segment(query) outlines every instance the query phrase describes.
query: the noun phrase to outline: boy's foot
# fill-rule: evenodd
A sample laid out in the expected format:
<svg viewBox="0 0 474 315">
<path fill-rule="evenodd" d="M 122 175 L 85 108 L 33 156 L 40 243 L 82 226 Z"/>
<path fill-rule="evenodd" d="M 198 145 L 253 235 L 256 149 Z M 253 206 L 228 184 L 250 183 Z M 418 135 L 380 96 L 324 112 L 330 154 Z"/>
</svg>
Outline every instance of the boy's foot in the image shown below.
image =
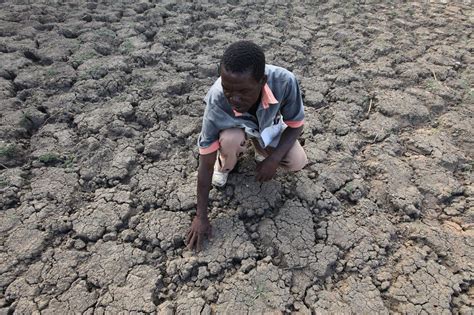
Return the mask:
<svg viewBox="0 0 474 315">
<path fill-rule="evenodd" d="M 214 170 L 212 178 L 212 184 L 217 187 L 222 187 L 226 185 L 227 180 L 229 173 L 219 172 L 221 171 Z"/>
<path fill-rule="evenodd" d="M 266 157 L 261 154 L 256 150 L 255 149 L 255 153 L 254 158 L 257 163 L 263 162 L 266 158 Z"/>
</svg>

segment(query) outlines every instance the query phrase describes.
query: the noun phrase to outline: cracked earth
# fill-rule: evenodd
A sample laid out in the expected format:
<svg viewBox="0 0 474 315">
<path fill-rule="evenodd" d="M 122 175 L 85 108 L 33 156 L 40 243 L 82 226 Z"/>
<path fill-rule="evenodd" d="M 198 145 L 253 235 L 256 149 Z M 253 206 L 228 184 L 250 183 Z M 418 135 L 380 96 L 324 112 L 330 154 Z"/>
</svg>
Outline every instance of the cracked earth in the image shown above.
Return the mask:
<svg viewBox="0 0 474 315">
<path fill-rule="evenodd" d="M 471 1 L 380 2 L 328 1 L 287 4 L 258 2 L 244 6 L 235 1 L 220 3 L 80 1 L 0 1 L 0 257 L 0 314 L 46 314 L 79 313 L 87 314 L 144 313 L 173 314 L 313 314 L 348 313 L 473 314 L 474 306 L 473 106 L 474 102 L 473 13 Z M 202 99 L 217 76 L 217 62 L 226 46 L 238 39 L 251 39 L 263 47 L 269 63 L 285 67 L 297 74 L 304 96 L 306 122 L 301 141 L 311 163 L 296 175 L 279 172 L 275 180 L 262 184 L 255 182 L 253 152 L 249 148 L 225 188 L 211 190 L 209 208 L 215 236 L 198 255 L 185 250 L 184 236 L 195 212 L 197 157 L 196 143 L 204 107 Z"/>
</svg>

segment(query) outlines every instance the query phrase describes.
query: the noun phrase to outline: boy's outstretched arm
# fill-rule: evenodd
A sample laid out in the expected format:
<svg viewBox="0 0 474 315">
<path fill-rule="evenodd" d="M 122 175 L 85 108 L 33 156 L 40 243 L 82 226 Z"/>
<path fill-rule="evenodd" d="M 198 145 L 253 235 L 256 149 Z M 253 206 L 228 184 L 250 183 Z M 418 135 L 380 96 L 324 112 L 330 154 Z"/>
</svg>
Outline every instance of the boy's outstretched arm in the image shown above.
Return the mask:
<svg viewBox="0 0 474 315">
<path fill-rule="evenodd" d="M 204 239 L 212 237 L 212 227 L 209 221 L 208 214 L 208 205 L 209 193 L 211 186 L 214 165 L 217 155 L 217 151 L 204 155 L 200 155 L 199 160 L 197 191 L 197 210 L 196 215 L 187 234 L 187 247 L 191 250 L 195 248 L 198 252 L 201 250 Z"/>
</svg>

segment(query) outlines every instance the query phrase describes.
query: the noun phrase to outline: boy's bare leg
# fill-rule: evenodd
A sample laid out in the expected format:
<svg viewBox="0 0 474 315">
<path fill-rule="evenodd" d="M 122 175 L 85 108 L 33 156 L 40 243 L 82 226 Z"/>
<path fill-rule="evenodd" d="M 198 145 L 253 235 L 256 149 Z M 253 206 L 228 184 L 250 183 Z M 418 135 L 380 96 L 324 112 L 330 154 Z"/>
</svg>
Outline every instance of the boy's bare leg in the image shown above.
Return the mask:
<svg viewBox="0 0 474 315">
<path fill-rule="evenodd" d="M 241 153 L 245 152 L 246 146 L 245 132 L 240 128 L 232 128 L 221 131 L 219 140 L 220 146 L 219 153 L 215 168 L 217 170 L 225 173 L 229 172 L 234 168 Z"/>
<path fill-rule="evenodd" d="M 295 141 L 294 145 L 290 149 L 284 157 L 280 163 L 280 166 L 289 171 L 298 171 L 302 169 L 308 162 L 306 154 L 299 141 Z M 256 151 L 265 157 L 267 157 L 275 150 L 272 147 L 262 148 L 256 140 L 252 141 L 252 142 Z"/>
</svg>

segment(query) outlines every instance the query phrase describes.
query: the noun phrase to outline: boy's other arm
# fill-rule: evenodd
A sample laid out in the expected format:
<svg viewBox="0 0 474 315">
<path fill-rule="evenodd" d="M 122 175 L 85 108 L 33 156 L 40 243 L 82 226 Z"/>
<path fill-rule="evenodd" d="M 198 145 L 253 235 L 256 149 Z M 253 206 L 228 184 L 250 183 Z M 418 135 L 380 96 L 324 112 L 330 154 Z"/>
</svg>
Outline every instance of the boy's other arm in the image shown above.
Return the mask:
<svg viewBox="0 0 474 315">
<path fill-rule="evenodd" d="M 212 237 L 212 229 L 208 217 L 208 205 L 209 193 L 211 186 L 212 177 L 214 164 L 217 156 L 217 151 L 204 155 L 199 156 L 198 178 L 197 187 L 197 210 L 196 215 L 187 234 L 187 239 L 188 249 L 195 249 L 200 252 L 204 239 Z"/>
<path fill-rule="evenodd" d="M 287 127 L 284 131 L 277 146 L 273 152 L 271 153 L 270 157 L 278 161 L 278 164 L 288 152 L 295 143 L 303 130 L 303 126 L 295 128 Z"/>
<path fill-rule="evenodd" d="M 279 143 L 272 153 L 262 162 L 258 164 L 257 169 L 257 174 L 256 179 L 261 182 L 267 181 L 273 178 L 276 172 L 277 168 L 279 164 L 283 158 L 288 152 L 297 140 L 303 130 L 303 126 L 295 128 L 287 127 L 282 134 L 281 138 Z"/>
</svg>

